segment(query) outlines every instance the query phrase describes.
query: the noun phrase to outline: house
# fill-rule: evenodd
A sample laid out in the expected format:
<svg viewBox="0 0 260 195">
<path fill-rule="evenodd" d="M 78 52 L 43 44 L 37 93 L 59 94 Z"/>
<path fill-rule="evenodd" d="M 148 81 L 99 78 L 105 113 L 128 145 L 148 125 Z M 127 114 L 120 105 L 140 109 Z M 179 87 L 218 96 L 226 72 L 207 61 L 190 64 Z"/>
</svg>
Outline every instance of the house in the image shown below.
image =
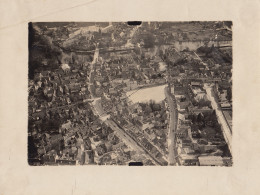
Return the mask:
<svg viewBox="0 0 260 195">
<path fill-rule="evenodd" d="M 154 126 L 154 124 L 150 123 L 145 123 L 142 125 L 142 129 L 143 131 L 148 128 L 149 129 L 153 128 Z"/>
<path fill-rule="evenodd" d="M 186 154 L 194 154 L 195 152 L 194 148 L 193 150 L 192 147 L 184 147 L 183 150 Z"/>
<path fill-rule="evenodd" d="M 185 96 L 185 88 L 183 87 L 174 87 L 174 91 L 173 89 L 174 93 L 174 95 L 178 95 L 181 96 L 181 95 Z"/>
<path fill-rule="evenodd" d="M 225 118 L 227 121 L 230 127 L 231 126 L 232 128 L 232 118 L 229 113 L 228 111 L 223 111 L 223 113 L 225 117 Z"/>
<path fill-rule="evenodd" d="M 232 166 L 232 159 L 229 157 L 223 157 L 222 159 L 225 166 Z"/>
<path fill-rule="evenodd" d="M 106 147 L 104 143 L 99 144 L 96 148 L 96 152 L 98 156 L 100 156 L 107 152 L 106 149 Z"/>
<path fill-rule="evenodd" d="M 83 164 L 85 159 L 85 155 L 84 157 L 85 154 L 81 149 L 80 147 L 77 152 L 77 154 L 76 158 L 77 162 L 80 162 L 78 163 Z"/>
<path fill-rule="evenodd" d="M 149 141 L 150 138 L 150 140 L 154 140 L 156 137 L 155 133 L 152 133 L 150 134 L 145 131 L 144 133 L 145 139 L 146 137 Z"/>
<path fill-rule="evenodd" d="M 56 158 L 55 160 L 56 154 L 52 154 L 51 152 L 48 154 L 44 154 L 43 156 L 44 164 L 51 165 L 55 164 Z"/>
<path fill-rule="evenodd" d="M 199 87 L 200 86 L 200 82 L 191 82 L 191 86 L 195 86 Z"/>
<path fill-rule="evenodd" d="M 186 102 L 178 102 L 177 105 L 178 110 L 181 111 L 185 110 L 189 105 L 191 103 L 188 101 L 184 101 Z"/>
<path fill-rule="evenodd" d="M 178 99 L 186 98 L 186 96 L 182 94 L 180 95 L 175 95 L 175 98 Z M 171 91 L 174 92 L 174 87 L 171 87 Z"/>
<path fill-rule="evenodd" d="M 63 138 L 61 134 L 58 134 L 50 136 L 50 142 L 53 144 L 58 142 L 62 140 L 63 140 Z"/>
<path fill-rule="evenodd" d="M 119 37 L 122 37 L 126 34 L 123 32 L 122 31 L 119 35 L 121 36 Z"/>
<path fill-rule="evenodd" d="M 189 139 L 182 139 L 181 142 L 182 148 L 187 147 L 191 147 L 192 145 L 192 141 Z"/>
<path fill-rule="evenodd" d="M 190 111 L 197 115 L 201 113 L 203 114 L 204 113 L 211 113 L 212 111 L 213 110 L 207 107 L 203 107 L 203 108 L 198 109 L 200 108 L 195 108 L 189 109 Z"/>
<path fill-rule="evenodd" d="M 231 109 L 231 104 L 229 103 L 221 103 L 221 108 L 224 109 Z"/>
<path fill-rule="evenodd" d="M 182 165 L 187 165 L 185 166 L 189 165 L 187 166 L 193 165 L 197 165 L 198 163 L 198 159 L 197 155 L 183 154 L 181 154 L 180 157 L 180 161 Z"/>
<path fill-rule="evenodd" d="M 182 138 L 180 139 L 185 138 L 188 136 L 188 128 L 185 128 L 181 127 L 183 128 L 178 128 L 176 134 L 177 138 Z"/>
<path fill-rule="evenodd" d="M 113 88 L 109 88 L 109 94 L 114 94 L 115 95 L 117 93 L 115 89 Z"/>
<path fill-rule="evenodd" d="M 66 72 L 70 71 L 71 68 L 70 67 L 68 64 L 62 64 L 61 66 L 62 70 Z"/>
<path fill-rule="evenodd" d="M 92 151 L 93 150 L 86 150 L 85 152 L 84 150 L 85 156 L 85 160 L 84 164 L 93 164 L 94 162 L 94 155 Z"/>
<path fill-rule="evenodd" d="M 57 159 L 56 162 L 58 165 L 76 165 L 76 160 L 72 160 L 62 159 Z"/>
<path fill-rule="evenodd" d="M 200 145 L 198 146 L 200 150 L 202 153 L 206 153 L 212 151 L 212 152 L 217 151 L 217 146 L 215 145 Z"/>
<path fill-rule="evenodd" d="M 199 165 L 202 166 L 222 166 L 224 165 L 223 160 L 221 156 L 200 156 L 198 157 L 199 163 Z"/>
<path fill-rule="evenodd" d="M 43 110 L 37 109 L 37 112 L 33 113 L 32 116 L 34 118 L 38 118 L 36 117 L 43 118 L 44 118 L 45 114 L 45 112 Z"/>
</svg>

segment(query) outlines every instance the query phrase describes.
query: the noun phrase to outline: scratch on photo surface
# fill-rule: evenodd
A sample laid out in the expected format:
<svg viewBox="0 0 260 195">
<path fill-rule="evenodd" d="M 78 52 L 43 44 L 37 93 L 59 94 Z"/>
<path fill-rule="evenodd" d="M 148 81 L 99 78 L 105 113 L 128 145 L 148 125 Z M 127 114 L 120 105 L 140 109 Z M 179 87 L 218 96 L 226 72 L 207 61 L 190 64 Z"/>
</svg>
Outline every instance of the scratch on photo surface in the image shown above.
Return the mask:
<svg viewBox="0 0 260 195">
<path fill-rule="evenodd" d="M 72 9 L 83 6 L 87 5 L 96 1 L 98 0 L 91 0 L 89 1 L 84 3 L 69 7 L 53 11 L 49 13 L 47 13 L 43 15 L 38 16 L 31 18 L 26 19 L 28 20 L 24 20 L 20 22 L 14 24 L 1 27 L 0 26 L 0 30 L 2 30 L 13 27 L 20 24 L 34 20 L 38 18 L 39 18 L 52 15 L 56 13 L 58 13 Z"/>
</svg>

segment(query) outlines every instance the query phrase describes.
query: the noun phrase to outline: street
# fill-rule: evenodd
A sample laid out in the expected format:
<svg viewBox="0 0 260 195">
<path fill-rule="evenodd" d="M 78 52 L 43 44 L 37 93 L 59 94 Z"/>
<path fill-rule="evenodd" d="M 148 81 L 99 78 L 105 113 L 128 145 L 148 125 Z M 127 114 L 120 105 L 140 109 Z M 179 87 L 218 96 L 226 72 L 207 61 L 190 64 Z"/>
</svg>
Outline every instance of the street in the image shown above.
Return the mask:
<svg viewBox="0 0 260 195">
<path fill-rule="evenodd" d="M 170 118 L 168 126 L 169 130 L 168 137 L 168 153 L 169 151 L 168 162 L 169 164 L 167 165 L 176 165 L 175 154 L 175 137 L 177 124 L 176 117 L 177 119 L 176 105 L 176 101 L 173 100 L 169 91 L 168 87 L 165 87 L 165 94 L 169 108 Z"/>
</svg>

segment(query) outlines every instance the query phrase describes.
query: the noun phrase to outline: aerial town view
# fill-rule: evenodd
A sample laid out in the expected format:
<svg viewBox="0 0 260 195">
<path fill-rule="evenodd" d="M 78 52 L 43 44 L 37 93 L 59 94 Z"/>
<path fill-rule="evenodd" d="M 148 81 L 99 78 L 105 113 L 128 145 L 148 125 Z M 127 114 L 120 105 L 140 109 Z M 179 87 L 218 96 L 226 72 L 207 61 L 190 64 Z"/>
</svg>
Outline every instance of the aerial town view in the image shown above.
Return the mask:
<svg viewBox="0 0 260 195">
<path fill-rule="evenodd" d="M 128 165 L 136 164 L 146 166 L 224 166 L 231 167 L 233 163 L 232 158 L 232 21 L 219 21 L 201 22 L 193 21 L 191 22 L 43 22 L 29 23 L 29 63 L 28 86 L 28 163 L 33 166 L 90 165 Z"/>
</svg>

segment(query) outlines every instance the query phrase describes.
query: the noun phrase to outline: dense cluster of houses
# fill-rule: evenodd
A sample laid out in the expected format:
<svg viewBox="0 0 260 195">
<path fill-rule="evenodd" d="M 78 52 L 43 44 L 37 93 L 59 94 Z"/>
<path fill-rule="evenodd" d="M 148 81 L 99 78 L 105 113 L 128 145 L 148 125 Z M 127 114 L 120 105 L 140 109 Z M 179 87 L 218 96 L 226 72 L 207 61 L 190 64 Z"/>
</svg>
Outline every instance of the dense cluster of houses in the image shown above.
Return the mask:
<svg viewBox="0 0 260 195">
<path fill-rule="evenodd" d="M 203 82 L 190 82 L 187 86 L 187 83 L 183 83 L 176 81 L 174 89 L 172 90 L 175 95 L 177 101 L 178 115 L 178 123 L 176 135 L 177 139 L 177 146 L 178 162 L 183 165 L 187 165 L 188 166 L 193 165 L 228 166 L 232 166 L 232 158 L 229 152 L 227 152 L 227 143 L 226 143 L 215 113 L 210 104 L 206 103 L 208 102 L 206 93 L 202 86 Z"/>
<path fill-rule="evenodd" d="M 181 165 L 223 165 L 230 166 L 232 162 L 231 156 L 226 150 L 226 144 L 214 112 L 203 86 L 204 82 L 215 83 L 214 90 L 224 115 L 230 127 L 232 127 L 232 52 L 228 48 L 202 47 L 195 51 L 184 50 L 180 52 L 173 47 L 168 45 L 159 46 L 155 48 L 141 48 L 147 40 L 143 40 L 149 29 L 154 27 L 155 44 L 162 43 L 169 43 L 175 39 L 186 40 L 193 36 L 190 32 L 177 31 L 173 33 L 169 29 L 162 32 L 162 28 L 168 28 L 156 23 L 147 23 L 136 33 L 132 39 L 141 43 L 135 48 L 127 48 L 113 52 L 105 52 L 101 50 L 93 71 L 90 71 L 91 63 L 90 55 L 68 52 L 74 50 L 95 50 L 98 41 L 100 48 L 121 47 L 126 44 L 130 44 L 132 27 L 122 23 L 117 23 L 104 28 L 93 26 L 79 29 L 75 26 L 67 26 L 62 34 L 62 28 L 45 29 L 41 32 L 45 35 L 53 37 L 53 43 L 67 49 L 67 53 L 63 52 L 60 58 L 59 68 L 53 71 L 42 70 L 35 73 L 34 78 L 29 81 L 29 137 L 35 150 L 29 154 L 29 162 L 33 163 L 40 159 L 42 164 L 126 164 L 132 160 L 141 161 L 152 166 L 153 162 L 136 153 L 117 137 L 113 130 L 100 120 L 92 111 L 91 101 L 93 97 L 101 97 L 101 104 L 106 113 L 133 139 L 143 148 L 163 165 L 167 165 L 168 147 L 167 143 L 169 111 L 165 99 L 159 103 L 152 102 L 146 103 L 132 103 L 127 96 L 127 92 L 135 92 L 142 88 L 167 84 L 167 73 L 174 82 L 172 92 L 176 99 L 178 113 L 176 138 L 177 142 L 176 146 L 177 160 Z M 49 64 L 48 59 L 45 64 Z M 160 41 L 163 36 L 164 40 Z"/>
</svg>

